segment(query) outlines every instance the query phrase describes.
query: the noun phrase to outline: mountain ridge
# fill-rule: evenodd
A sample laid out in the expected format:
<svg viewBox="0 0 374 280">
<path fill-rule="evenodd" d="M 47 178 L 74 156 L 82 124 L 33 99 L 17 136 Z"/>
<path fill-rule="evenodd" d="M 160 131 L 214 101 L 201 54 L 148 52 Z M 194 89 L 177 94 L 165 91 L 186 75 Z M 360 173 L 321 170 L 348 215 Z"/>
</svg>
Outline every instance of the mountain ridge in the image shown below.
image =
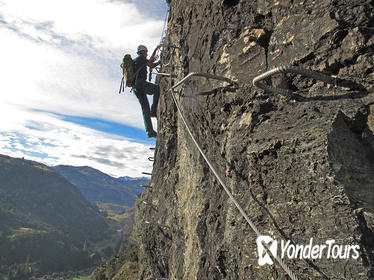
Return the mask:
<svg viewBox="0 0 374 280">
<path fill-rule="evenodd" d="M 58 165 L 58 166 L 53 167 L 56 171 L 77 187 L 90 202 L 95 204 L 106 203 L 110 203 L 130 207 L 134 206 L 137 195 L 141 193 L 143 189 L 140 185 L 146 184 L 149 180 L 145 178 L 132 178 L 127 176 L 116 178 L 109 175 L 97 169 L 87 166 Z"/>
<path fill-rule="evenodd" d="M 99 257 L 96 253 L 95 245 L 101 242 L 110 243 L 109 239 L 113 233 L 107 221 L 99 212 L 98 208 L 85 199 L 79 190 L 65 178 L 52 169 L 45 165 L 34 161 L 9 157 L 5 155 L 0 155 L 0 215 L 1 219 L 0 228 L 0 273 L 12 273 L 12 267 L 28 263 L 31 268 L 24 273 L 42 273 L 85 268 L 97 262 Z M 92 254 L 97 255 L 93 259 Z"/>
</svg>

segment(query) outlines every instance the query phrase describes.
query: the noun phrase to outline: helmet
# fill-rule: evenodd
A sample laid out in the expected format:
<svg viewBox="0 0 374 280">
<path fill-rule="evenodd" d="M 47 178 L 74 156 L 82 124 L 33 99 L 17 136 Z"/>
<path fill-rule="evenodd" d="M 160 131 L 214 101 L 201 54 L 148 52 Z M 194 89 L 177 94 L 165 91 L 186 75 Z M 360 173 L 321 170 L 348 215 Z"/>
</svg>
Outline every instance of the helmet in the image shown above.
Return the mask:
<svg viewBox="0 0 374 280">
<path fill-rule="evenodd" d="M 147 46 L 141 45 L 139 45 L 137 51 L 137 53 L 140 53 L 142 51 L 148 51 L 146 47 Z"/>
</svg>

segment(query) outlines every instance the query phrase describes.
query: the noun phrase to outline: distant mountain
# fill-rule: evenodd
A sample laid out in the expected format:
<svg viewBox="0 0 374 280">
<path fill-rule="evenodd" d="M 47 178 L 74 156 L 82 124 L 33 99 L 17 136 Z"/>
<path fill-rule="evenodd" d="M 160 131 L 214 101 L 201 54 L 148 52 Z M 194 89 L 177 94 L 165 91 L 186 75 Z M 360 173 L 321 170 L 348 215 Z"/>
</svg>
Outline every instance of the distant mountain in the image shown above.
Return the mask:
<svg viewBox="0 0 374 280">
<path fill-rule="evenodd" d="M 99 215 L 98 208 L 87 201 L 77 188 L 54 170 L 42 164 L 36 162 L 0 155 L 0 280 L 3 275 L 15 275 L 20 273 L 17 264 L 21 264 L 25 273 L 57 271 L 83 268 L 93 264 L 92 257 L 96 254 L 91 249 L 93 245 L 99 242 L 106 243 L 110 233 L 107 221 L 103 216 Z"/>
<path fill-rule="evenodd" d="M 140 178 L 135 178 L 127 176 L 125 176 L 117 178 L 125 182 L 130 182 L 138 179 Z"/>
<path fill-rule="evenodd" d="M 143 191 L 141 185 L 146 184 L 149 180 L 146 178 L 133 178 L 129 177 L 115 178 L 108 175 L 96 169 L 87 166 L 81 167 L 77 167 L 65 165 L 60 165 L 53 168 L 77 187 L 88 200 L 95 204 L 108 203 L 130 207 L 134 207 L 136 198 L 137 195 Z"/>
<path fill-rule="evenodd" d="M 129 186 L 133 188 L 137 188 L 141 187 L 142 191 L 143 189 L 143 187 L 142 186 L 147 184 L 149 182 L 149 178 L 144 177 L 140 177 L 134 178 L 133 177 L 123 176 L 118 178 L 119 180 L 125 183 Z"/>
</svg>

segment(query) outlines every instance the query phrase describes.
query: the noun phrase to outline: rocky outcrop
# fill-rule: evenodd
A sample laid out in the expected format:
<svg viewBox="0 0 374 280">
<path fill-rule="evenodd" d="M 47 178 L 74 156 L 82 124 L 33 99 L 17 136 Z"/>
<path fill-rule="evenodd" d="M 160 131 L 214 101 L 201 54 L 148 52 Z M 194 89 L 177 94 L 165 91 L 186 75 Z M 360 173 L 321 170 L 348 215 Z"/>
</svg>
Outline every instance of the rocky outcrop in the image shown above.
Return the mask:
<svg viewBox="0 0 374 280">
<path fill-rule="evenodd" d="M 313 244 L 325 244 L 326 240 L 334 239 L 337 245 L 360 245 L 359 258 L 334 259 L 325 257 L 313 259 L 283 259 L 299 279 L 374 279 L 374 156 L 374 126 L 373 57 L 374 44 L 373 13 L 374 1 L 320 0 L 316 1 L 246 1 L 242 0 L 186 1 L 175 0 L 170 2 L 170 12 L 168 24 L 168 42 L 180 47 L 176 49 L 164 49 L 163 58 L 165 62 L 172 56 L 174 83 L 190 72 L 199 71 L 226 76 L 238 81 L 238 88 L 227 90 L 222 83 L 203 79 L 194 79 L 176 90 L 178 100 L 195 137 L 233 194 L 260 232 L 277 240 L 289 240 L 294 244 L 308 244 L 313 237 Z M 278 264 L 259 266 L 256 236 L 218 183 L 195 146 L 179 117 L 168 89 L 169 81 L 164 78 L 159 81 L 163 92 L 159 102 L 158 134 L 153 173 L 150 185 L 138 200 L 136 233 L 140 252 L 141 279 L 290 279 Z M 295 91 L 294 95 L 286 96 L 261 91 L 252 85 L 253 77 L 280 65 L 299 65 L 348 81 L 349 87 L 333 87 L 299 75 L 279 75 L 268 79 L 267 83 Z M 142 199 L 151 202 L 158 208 L 143 204 Z M 211 94 L 198 95 L 194 93 L 210 91 L 213 87 Z"/>
</svg>

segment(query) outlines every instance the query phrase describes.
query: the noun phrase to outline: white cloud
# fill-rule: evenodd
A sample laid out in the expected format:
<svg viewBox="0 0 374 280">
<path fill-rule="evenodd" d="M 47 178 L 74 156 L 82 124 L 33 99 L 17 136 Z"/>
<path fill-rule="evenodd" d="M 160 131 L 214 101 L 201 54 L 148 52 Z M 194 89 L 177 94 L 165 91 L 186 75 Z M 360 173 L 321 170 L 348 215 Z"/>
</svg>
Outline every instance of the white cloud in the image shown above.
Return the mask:
<svg viewBox="0 0 374 280">
<path fill-rule="evenodd" d="M 53 115 L 49 115 L 29 110 L 34 109 L 61 114 L 104 119 L 144 129 L 140 106 L 134 94 L 125 93 L 119 96 L 118 91 L 121 77 L 119 64 L 125 51 L 135 55 L 137 44 L 145 44 L 151 49 L 156 46 L 160 39 L 163 22 L 144 15 L 137 9 L 136 5 L 122 1 L 86 0 L 67 0 L 63 1 L 47 0 L 0 0 L 0 39 L 1 43 L 0 62 L 0 76 L 2 80 L 0 84 L 0 152 L 15 156 L 23 156 L 25 152 L 35 154 L 34 159 L 50 164 L 86 164 L 108 172 L 119 175 L 130 175 L 121 172 L 115 162 L 120 162 L 113 153 L 114 150 L 108 151 L 108 158 L 97 157 L 104 147 L 113 146 L 119 149 L 119 154 L 132 158 L 135 162 L 135 168 L 125 165 L 124 170 L 131 170 L 133 175 L 146 167 L 136 160 L 139 156 L 138 151 L 142 150 L 144 145 L 69 123 L 61 121 Z M 133 147 L 134 154 L 126 154 L 122 152 L 128 146 Z M 165 0 L 153 0 L 163 5 Z M 86 149 L 82 143 L 88 144 Z"/>
<path fill-rule="evenodd" d="M 157 44 L 156 38 L 160 33 L 162 22 L 153 20 L 146 20 L 136 9 L 134 5 L 120 2 L 95 1 L 91 0 L 70 1 L 49 1 L 39 0 L 33 1 L 17 0 L 6 1 L 1 13 L 6 21 L 12 23 L 17 31 L 0 28 L 0 38 L 2 45 L 0 74 L 4 81 L 0 86 L 2 102 L 13 103 L 56 112 L 60 113 L 102 118 L 142 128 L 143 123 L 138 102 L 134 95 L 130 94 L 119 96 L 118 90 L 121 77 L 119 65 L 123 54 L 120 49 L 129 48 L 134 53 L 137 45 L 141 42 L 150 46 Z M 44 22 L 51 22 L 47 26 L 39 29 L 34 27 Z M 35 39 L 31 40 L 19 34 L 21 32 Z M 53 38 L 53 34 L 65 36 L 59 39 Z M 69 40 L 68 48 L 63 45 L 64 41 Z M 63 40 L 57 45 L 52 43 L 57 40 Z M 46 36 L 50 36 L 48 41 L 44 41 Z M 43 42 L 37 41 L 44 36 Z"/>
<path fill-rule="evenodd" d="M 88 36 L 95 39 L 95 45 L 110 48 L 123 48 L 126 44 L 130 44 L 129 48 L 133 48 L 137 45 L 136 41 L 143 39 L 156 39 L 159 35 L 159 28 L 160 22 L 141 14 L 134 4 L 116 1 L 94 0 L 66 0 L 62 1 L 44 0 L 35 0 L 31 1 L 23 0 L 9 0 L 3 1 L 2 12 L 6 17 L 6 20 L 36 39 L 39 33 L 43 33 L 44 29 L 37 30 L 35 27 L 39 24 L 48 23 L 48 27 L 57 34 L 62 35 L 70 39 L 77 41 L 81 40 Z"/>
<path fill-rule="evenodd" d="M 99 65 L 90 59 L 74 55 L 68 55 L 61 51 L 47 46 L 38 46 L 29 41 L 24 42 L 14 34 L 3 34 L 11 31 L 0 29 L 0 36 L 3 52 L 0 52 L 0 60 L 5 66 L 0 68 L 0 76 L 2 77 L 0 101 L 4 103 L 16 104 L 35 109 L 46 110 L 64 114 L 92 117 L 97 117 L 126 124 L 137 127 L 142 128 L 143 124 L 139 105 L 134 95 L 129 93 L 121 95 L 118 94 L 119 80 L 108 78 Z M 21 45 L 25 47 L 24 51 L 17 48 Z M 0 112 L 0 116 L 5 114 Z"/>
<path fill-rule="evenodd" d="M 80 126 L 76 124 L 64 121 L 51 114 L 36 112 L 22 112 L 27 115 L 27 120 L 14 119 L 0 123 L 0 154 L 4 154 L 16 157 L 24 157 L 28 159 L 39 161 L 51 166 L 62 164 L 69 164 L 77 166 L 89 165 L 113 176 L 130 176 L 139 177 L 143 171 L 152 171 L 152 163 L 146 159 L 152 155 L 151 144 L 140 143 L 124 137 L 104 133 L 91 129 Z M 10 129 L 11 126 L 16 129 Z"/>
</svg>

